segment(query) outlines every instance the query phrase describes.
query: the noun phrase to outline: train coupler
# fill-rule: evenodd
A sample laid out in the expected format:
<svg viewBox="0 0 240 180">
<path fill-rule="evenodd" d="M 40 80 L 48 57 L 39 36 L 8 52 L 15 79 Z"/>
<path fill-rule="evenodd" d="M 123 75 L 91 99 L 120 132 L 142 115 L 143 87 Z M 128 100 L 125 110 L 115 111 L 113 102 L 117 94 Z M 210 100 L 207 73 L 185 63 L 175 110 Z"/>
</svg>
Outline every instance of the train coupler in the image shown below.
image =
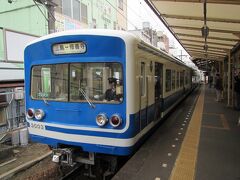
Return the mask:
<svg viewBox="0 0 240 180">
<path fill-rule="evenodd" d="M 52 160 L 53 162 L 67 165 L 74 166 L 76 164 L 73 160 L 73 149 L 69 148 L 64 148 L 62 149 L 53 149 L 52 152 Z"/>
<path fill-rule="evenodd" d="M 52 152 L 53 152 L 52 159 L 53 162 L 62 164 L 63 165 L 68 165 L 73 166 L 77 163 L 87 164 L 90 165 L 94 165 L 95 163 L 95 153 L 87 152 L 85 152 L 77 151 L 77 149 L 71 148 L 62 148 L 60 149 L 53 149 Z"/>
</svg>

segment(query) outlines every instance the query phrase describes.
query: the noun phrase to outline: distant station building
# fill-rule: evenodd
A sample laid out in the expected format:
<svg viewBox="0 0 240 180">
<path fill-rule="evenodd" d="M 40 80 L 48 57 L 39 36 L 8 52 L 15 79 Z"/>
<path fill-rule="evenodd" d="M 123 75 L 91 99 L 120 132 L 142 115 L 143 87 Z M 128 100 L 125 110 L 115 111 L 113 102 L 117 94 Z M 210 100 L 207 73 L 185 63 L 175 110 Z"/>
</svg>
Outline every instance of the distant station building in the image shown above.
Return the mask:
<svg viewBox="0 0 240 180">
<path fill-rule="evenodd" d="M 80 1 L 76 0 L 61 0 L 63 1 L 56 0 L 57 7 L 55 13 L 55 19 L 56 17 L 55 25 L 55 29 L 57 32 L 72 29 L 96 28 L 108 29 L 123 30 L 127 30 L 127 23 L 126 19 L 127 15 L 127 0 L 107 0 L 109 1 L 102 0 L 84 0 Z"/>
<path fill-rule="evenodd" d="M 169 38 L 163 33 L 165 32 L 155 30 L 151 28 L 150 22 L 143 22 L 142 27 L 143 28 L 129 31 L 135 34 L 141 38 L 141 39 L 147 43 L 152 45 L 153 46 L 166 52 L 169 53 Z"/>
</svg>

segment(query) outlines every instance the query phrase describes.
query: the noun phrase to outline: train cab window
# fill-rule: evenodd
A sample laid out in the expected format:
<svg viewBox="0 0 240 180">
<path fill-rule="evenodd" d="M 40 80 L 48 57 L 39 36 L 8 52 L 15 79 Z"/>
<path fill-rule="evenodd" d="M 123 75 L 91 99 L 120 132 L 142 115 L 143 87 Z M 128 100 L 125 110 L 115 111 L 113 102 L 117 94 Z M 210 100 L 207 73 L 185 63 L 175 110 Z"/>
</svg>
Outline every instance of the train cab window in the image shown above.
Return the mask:
<svg viewBox="0 0 240 180">
<path fill-rule="evenodd" d="M 121 64 L 117 63 L 74 63 L 70 65 L 70 101 L 75 102 L 86 102 L 91 101 L 97 103 L 121 103 L 123 100 L 123 85 L 122 68 Z"/>
<path fill-rule="evenodd" d="M 68 65 L 66 64 L 56 64 L 54 65 L 38 65 L 33 67 L 31 75 L 32 75 L 31 82 L 31 97 L 34 99 L 38 99 L 62 101 L 67 101 L 68 99 L 68 91 L 67 87 L 68 81 Z"/>
<path fill-rule="evenodd" d="M 119 63 L 74 63 L 70 64 L 63 64 L 45 65 L 41 65 L 33 66 L 32 70 L 31 79 L 31 95 L 33 99 L 44 100 L 62 101 L 81 102 L 113 103 L 121 103 L 123 100 L 123 80 L 122 65 Z"/>
<path fill-rule="evenodd" d="M 172 75 L 172 71 L 170 69 L 166 69 L 166 83 L 165 81 L 166 85 L 165 83 L 166 87 L 166 92 L 167 92 L 171 91 L 171 87 Z"/>
</svg>

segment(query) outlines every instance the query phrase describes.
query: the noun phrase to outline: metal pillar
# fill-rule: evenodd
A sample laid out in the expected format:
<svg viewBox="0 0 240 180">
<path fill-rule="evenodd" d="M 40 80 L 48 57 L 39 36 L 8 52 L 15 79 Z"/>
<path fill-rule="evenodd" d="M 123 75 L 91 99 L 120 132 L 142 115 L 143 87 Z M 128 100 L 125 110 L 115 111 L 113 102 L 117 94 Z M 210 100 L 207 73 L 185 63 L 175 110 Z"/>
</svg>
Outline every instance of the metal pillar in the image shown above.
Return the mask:
<svg viewBox="0 0 240 180">
<path fill-rule="evenodd" d="M 231 94 L 230 90 L 232 89 L 230 89 L 231 83 L 231 52 L 229 49 L 228 54 L 228 77 L 227 75 L 228 79 L 227 84 L 227 89 L 228 97 L 227 95 L 228 99 L 227 98 L 228 102 L 227 100 L 227 106 L 230 107 L 231 105 L 230 101 L 231 101 L 230 97 L 231 99 Z"/>
<path fill-rule="evenodd" d="M 218 65 L 218 72 L 223 76 L 222 70 L 221 67 L 221 62 L 219 60 Z"/>
<path fill-rule="evenodd" d="M 54 33 L 55 31 L 55 20 L 56 20 L 54 16 L 55 10 L 55 8 L 53 8 L 57 5 L 52 1 L 54 0 L 48 0 L 48 4 L 46 6 L 48 10 L 48 24 L 49 34 Z"/>
<path fill-rule="evenodd" d="M 231 107 L 232 107 L 236 106 L 234 105 L 235 101 L 234 86 L 235 82 L 234 75 L 234 65 L 236 61 L 235 62 L 235 57 L 233 54 L 232 60 L 232 64 L 231 68 L 232 66 L 231 71 L 231 88 L 232 86 L 231 93 L 231 99 L 232 99 L 231 103 Z"/>
</svg>

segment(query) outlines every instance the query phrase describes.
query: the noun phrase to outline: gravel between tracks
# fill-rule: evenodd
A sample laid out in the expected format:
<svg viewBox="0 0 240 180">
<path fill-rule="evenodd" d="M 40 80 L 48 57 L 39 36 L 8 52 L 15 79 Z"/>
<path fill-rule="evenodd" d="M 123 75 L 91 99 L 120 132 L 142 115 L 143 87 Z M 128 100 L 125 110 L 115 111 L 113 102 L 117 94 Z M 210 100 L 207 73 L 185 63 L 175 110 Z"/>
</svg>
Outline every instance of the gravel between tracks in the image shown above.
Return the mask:
<svg viewBox="0 0 240 180">
<path fill-rule="evenodd" d="M 61 174 L 59 170 L 59 166 L 51 161 L 51 157 L 49 156 L 41 161 L 26 169 L 27 168 L 25 168 L 16 174 L 11 177 L 8 177 L 8 179 L 20 180 L 24 179 L 28 180 L 32 180 L 59 179 L 59 178 Z M 38 158 L 50 152 L 50 150 L 48 146 L 42 144 L 32 143 L 28 145 L 23 147 L 19 146 L 13 148 L 14 156 L 10 158 L 12 158 L 16 159 L 14 161 L 5 165 L 0 168 L 0 175 L 8 172 L 28 162 Z"/>
</svg>

